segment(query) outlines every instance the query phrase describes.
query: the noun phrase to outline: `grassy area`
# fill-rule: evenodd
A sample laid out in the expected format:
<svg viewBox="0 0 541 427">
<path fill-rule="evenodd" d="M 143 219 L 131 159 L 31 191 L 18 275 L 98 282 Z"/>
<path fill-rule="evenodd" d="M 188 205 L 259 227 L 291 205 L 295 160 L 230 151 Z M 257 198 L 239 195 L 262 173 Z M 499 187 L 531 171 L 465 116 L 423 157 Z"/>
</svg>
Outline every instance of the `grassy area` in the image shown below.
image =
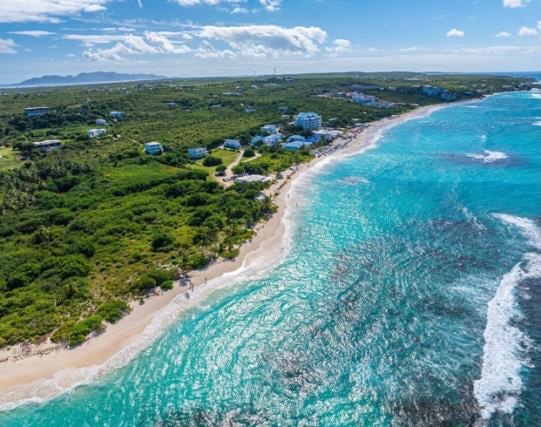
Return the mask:
<svg viewBox="0 0 541 427">
<path fill-rule="evenodd" d="M 214 157 L 218 158 L 222 160 L 222 164 L 227 167 L 240 155 L 239 151 L 228 150 L 224 149 L 216 149 L 209 154 Z M 207 172 L 211 178 L 214 178 L 216 171 L 216 166 L 204 166 L 203 163 L 204 159 L 200 159 L 195 162 L 195 164 Z"/>
<path fill-rule="evenodd" d="M 19 160 L 17 160 L 15 151 L 10 147 L 0 147 L 0 171 L 15 168 L 21 164 Z"/>
<path fill-rule="evenodd" d="M 307 150 L 303 150 L 293 153 L 286 152 L 275 150 L 277 151 L 269 151 L 262 153 L 262 155 L 255 159 L 244 159 L 234 170 L 238 173 L 244 173 L 242 172 L 261 174 L 265 174 L 282 171 L 290 167 L 295 164 L 303 163 L 310 160 L 313 156 Z"/>
</svg>

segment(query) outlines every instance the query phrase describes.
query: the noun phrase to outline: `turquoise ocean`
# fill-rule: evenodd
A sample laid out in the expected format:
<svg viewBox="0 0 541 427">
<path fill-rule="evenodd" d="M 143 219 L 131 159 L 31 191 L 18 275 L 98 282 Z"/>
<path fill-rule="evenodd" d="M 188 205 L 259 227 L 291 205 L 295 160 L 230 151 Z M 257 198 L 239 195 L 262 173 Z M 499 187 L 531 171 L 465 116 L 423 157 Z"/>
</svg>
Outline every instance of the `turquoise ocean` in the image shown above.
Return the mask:
<svg viewBox="0 0 541 427">
<path fill-rule="evenodd" d="M 0 413 L 1 426 L 166 426 L 263 425 L 336 426 L 541 425 L 541 253 L 540 192 L 541 92 L 502 93 L 474 102 L 444 108 L 387 130 L 366 152 L 332 160 L 303 175 L 292 190 L 288 222 L 289 250 L 274 267 L 216 290 L 200 304 L 181 313 L 152 344 L 124 366 L 91 383 L 45 401 L 29 403 Z"/>
</svg>

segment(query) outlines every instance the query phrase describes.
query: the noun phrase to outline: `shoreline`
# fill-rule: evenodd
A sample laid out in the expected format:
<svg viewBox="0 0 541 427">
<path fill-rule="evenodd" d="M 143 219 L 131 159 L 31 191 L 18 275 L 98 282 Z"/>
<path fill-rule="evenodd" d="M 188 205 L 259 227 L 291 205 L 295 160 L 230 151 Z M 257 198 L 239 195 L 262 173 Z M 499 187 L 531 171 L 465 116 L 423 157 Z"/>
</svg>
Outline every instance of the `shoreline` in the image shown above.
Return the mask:
<svg viewBox="0 0 541 427">
<path fill-rule="evenodd" d="M 276 212 L 268 221 L 255 225 L 253 238 L 242 245 L 234 261 L 218 260 L 203 270 L 189 272 L 195 288 L 186 299 L 187 287 L 181 287 L 175 281 L 175 288 L 161 295 L 149 297 L 143 305 L 131 303 L 132 311 L 114 324 L 109 324 L 105 332 L 89 339 L 73 350 L 51 344 L 44 344 L 25 346 L 14 346 L 9 350 L 0 350 L 0 410 L 8 410 L 24 404 L 46 400 L 64 393 L 80 385 L 95 382 L 113 370 L 126 364 L 159 337 L 169 324 L 175 321 L 182 312 L 193 307 L 210 296 L 214 290 L 237 284 L 246 278 L 246 272 L 251 272 L 250 280 L 254 280 L 254 275 L 262 274 L 280 262 L 288 249 L 290 228 L 287 223 L 290 205 L 290 194 L 294 191 L 305 172 L 313 173 L 334 161 L 361 153 L 376 146 L 377 142 L 386 130 L 411 119 L 420 118 L 446 107 L 463 104 L 459 102 L 420 107 L 400 115 L 387 118 L 371 123 L 361 132 L 350 140 L 344 148 L 337 150 L 326 156 L 317 157 L 307 163 L 289 169 L 283 173 L 284 178 L 273 184 L 267 191 L 277 208 Z"/>
</svg>

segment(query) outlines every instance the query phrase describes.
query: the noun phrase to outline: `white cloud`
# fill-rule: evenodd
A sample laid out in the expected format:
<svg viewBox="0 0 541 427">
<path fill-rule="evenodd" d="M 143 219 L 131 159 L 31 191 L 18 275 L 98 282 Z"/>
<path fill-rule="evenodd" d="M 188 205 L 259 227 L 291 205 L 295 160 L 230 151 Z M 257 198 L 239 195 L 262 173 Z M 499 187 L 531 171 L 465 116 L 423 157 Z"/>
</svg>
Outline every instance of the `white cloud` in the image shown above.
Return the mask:
<svg viewBox="0 0 541 427">
<path fill-rule="evenodd" d="M 244 7 L 239 6 L 247 1 L 245 0 L 170 0 L 184 7 L 198 6 L 202 5 L 211 6 L 215 6 L 226 3 L 232 4 L 233 8 L 230 13 L 237 14 L 247 13 L 250 11 Z M 278 11 L 280 8 L 282 0 L 258 0 L 264 10 L 271 12 Z"/>
<path fill-rule="evenodd" d="M 183 44 L 174 44 L 165 34 L 156 32 L 150 32 L 146 31 L 145 34 L 146 40 L 155 44 L 158 45 L 158 49 L 163 53 L 170 53 L 181 54 L 190 52 L 191 50 L 189 47 Z"/>
<path fill-rule="evenodd" d="M 96 12 L 105 10 L 105 4 L 110 0 L 0 0 L 0 22 L 59 22 L 59 17 L 64 16 L 76 15 L 82 12 Z"/>
<path fill-rule="evenodd" d="M 15 49 L 16 45 L 14 41 L 11 39 L 0 39 L 0 54 L 10 54 L 17 53 L 17 50 Z"/>
<path fill-rule="evenodd" d="M 459 29 L 454 28 L 450 30 L 449 30 L 446 35 L 448 37 L 464 37 L 465 33 L 463 30 L 459 30 Z"/>
<path fill-rule="evenodd" d="M 537 29 L 540 33 L 541 32 L 541 20 L 537 22 Z"/>
<path fill-rule="evenodd" d="M 503 31 L 504 32 L 501 32 L 495 35 L 495 37 L 502 38 L 504 38 L 511 37 L 511 33 Z"/>
<path fill-rule="evenodd" d="M 201 45 L 195 52 L 195 56 L 199 58 L 206 59 L 211 59 L 216 58 L 220 59 L 227 58 L 232 59 L 236 59 L 237 55 L 232 51 L 228 49 L 223 50 L 219 50 L 214 47 L 211 43 L 207 41 L 203 41 Z"/>
<path fill-rule="evenodd" d="M 118 41 L 122 41 L 130 35 L 96 34 L 89 35 L 85 34 L 66 34 L 62 37 L 67 40 L 83 42 L 82 43 L 87 46 L 92 46 L 96 44 L 107 44 Z"/>
<path fill-rule="evenodd" d="M 332 46 L 328 47 L 325 48 L 326 51 L 334 54 L 343 53 L 349 51 L 351 46 L 351 42 L 349 40 L 343 39 L 336 39 L 332 41 Z"/>
<path fill-rule="evenodd" d="M 37 30 L 25 30 L 23 31 L 13 31 L 9 33 L 12 34 L 28 36 L 29 36 L 38 38 L 53 35 L 57 34 L 56 33 L 47 31 Z"/>
<path fill-rule="evenodd" d="M 273 56 L 281 54 L 293 54 L 312 55 L 320 51 L 320 45 L 326 41 L 327 33 L 319 27 L 297 27 L 287 28 L 274 25 L 248 25 L 246 26 L 202 26 L 196 35 L 200 38 L 225 42 L 232 50 L 242 55 L 260 57 L 263 53 Z"/>
<path fill-rule="evenodd" d="M 186 7 L 202 5 L 208 5 L 213 6 L 218 5 L 221 3 L 238 3 L 243 1 L 241 0 L 171 0 L 182 6 Z"/>
<path fill-rule="evenodd" d="M 260 4 L 262 5 L 264 9 L 270 12 L 278 11 L 280 8 L 282 0 L 260 0 Z"/>
<path fill-rule="evenodd" d="M 503 6 L 507 8 L 518 8 L 526 6 L 526 4 L 530 1 L 528 0 L 503 0 Z"/>
<path fill-rule="evenodd" d="M 97 61 L 120 61 L 124 60 L 127 55 L 137 53 L 132 50 L 128 48 L 124 43 L 118 43 L 111 48 L 105 49 L 88 50 L 83 52 L 83 57 L 88 60 Z"/>
<path fill-rule="evenodd" d="M 533 54 L 539 51 L 539 48 L 532 46 L 521 46 L 505 45 L 503 46 L 494 46 L 471 48 L 462 48 L 453 52 L 459 53 L 463 53 L 476 55 L 480 55 L 484 54 L 489 55 L 502 55 L 508 53 L 529 54 Z"/>
<path fill-rule="evenodd" d="M 89 60 L 98 61 L 120 61 L 124 60 L 131 55 L 158 54 L 184 54 L 192 51 L 192 49 L 181 43 L 174 43 L 163 33 L 146 31 L 143 36 L 129 34 L 123 35 L 66 35 L 72 40 L 79 40 L 85 45 L 91 47 L 97 44 L 105 44 L 117 41 L 114 46 L 107 48 L 91 48 L 83 52 L 83 57 Z"/>
<path fill-rule="evenodd" d="M 276 58 L 289 55 L 312 56 L 323 50 L 335 54 L 349 50 L 351 42 L 345 39 L 335 39 L 329 46 L 325 46 L 327 33 L 319 27 L 295 27 L 289 28 L 272 25 L 247 25 L 243 26 L 196 26 L 184 31 L 163 31 L 159 32 L 147 31 L 141 34 L 133 33 L 101 34 L 64 34 L 63 39 L 80 42 L 87 47 L 83 56 L 88 59 L 118 61 L 126 58 L 131 55 L 154 54 L 182 54 L 191 53 L 200 58 Z"/>
<path fill-rule="evenodd" d="M 101 31 L 110 32 L 134 32 L 135 30 L 134 28 L 123 26 L 119 27 L 111 27 L 101 28 Z"/>
<path fill-rule="evenodd" d="M 430 50 L 430 48 L 415 46 L 410 46 L 412 47 L 402 48 L 399 50 L 402 52 L 415 52 L 426 51 Z"/>
<path fill-rule="evenodd" d="M 249 10 L 246 8 L 238 6 L 236 6 L 229 12 L 232 14 L 245 14 L 249 13 Z"/>
<path fill-rule="evenodd" d="M 518 30 L 517 35 L 521 37 L 532 36 L 538 35 L 539 34 L 538 32 L 535 28 L 524 26 L 523 26 Z"/>
</svg>

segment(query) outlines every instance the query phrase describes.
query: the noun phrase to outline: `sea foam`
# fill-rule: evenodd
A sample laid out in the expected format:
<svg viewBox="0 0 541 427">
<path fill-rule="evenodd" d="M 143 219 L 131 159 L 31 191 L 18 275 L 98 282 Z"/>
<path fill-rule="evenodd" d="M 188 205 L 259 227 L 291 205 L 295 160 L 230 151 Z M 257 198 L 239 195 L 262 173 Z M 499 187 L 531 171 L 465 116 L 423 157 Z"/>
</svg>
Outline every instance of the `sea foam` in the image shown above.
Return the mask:
<svg viewBox="0 0 541 427">
<path fill-rule="evenodd" d="M 488 304 L 487 313 L 487 322 L 484 334 L 483 360 L 482 364 L 481 377 L 474 382 L 474 394 L 481 408 L 481 417 L 488 420 L 494 413 L 512 414 L 518 402 L 522 387 L 521 370 L 528 366 L 529 362 L 524 351 L 531 345 L 530 340 L 526 333 L 520 330 L 514 323 L 522 318 L 516 295 L 516 287 L 525 279 L 541 278 L 541 255 L 537 252 L 527 252 L 524 256 L 523 260 L 515 265 L 512 270 L 504 275 L 501 280 L 495 296 Z M 509 225 L 518 228 L 527 240 L 529 245 L 541 250 L 541 231 L 534 221 L 528 219 L 506 214 L 494 214 L 495 218 Z"/>
<path fill-rule="evenodd" d="M 492 163 L 498 161 L 504 160 L 508 158 L 508 156 L 506 153 L 497 151 L 483 150 L 485 151 L 481 154 L 467 154 L 467 157 L 477 160 L 481 160 L 484 163 Z"/>
</svg>

